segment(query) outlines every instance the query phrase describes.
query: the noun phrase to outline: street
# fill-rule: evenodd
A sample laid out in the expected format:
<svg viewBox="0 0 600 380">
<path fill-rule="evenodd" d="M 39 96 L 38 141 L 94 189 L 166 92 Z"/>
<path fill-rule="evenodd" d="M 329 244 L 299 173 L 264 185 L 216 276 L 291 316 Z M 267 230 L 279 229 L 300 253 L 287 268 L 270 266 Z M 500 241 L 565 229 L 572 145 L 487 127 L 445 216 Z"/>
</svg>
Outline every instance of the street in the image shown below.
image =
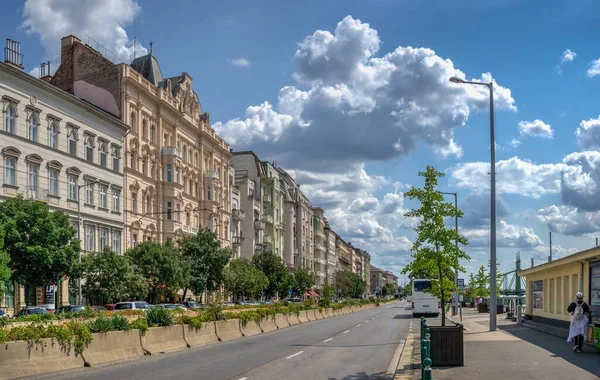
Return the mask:
<svg viewBox="0 0 600 380">
<path fill-rule="evenodd" d="M 37 377 L 41 379 L 84 379 L 88 380 L 123 379 L 163 379 L 167 378 L 217 380 L 284 379 L 289 380 L 312 379 L 392 379 L 386 373 L 397 349 L 408 333 L 412 315 L 408 303 L 399 302 L 393 304 L 351 314 L 293 326 L 282 330 L 209 346 L 149 357 L 134 362 L 120 363 L 102 367 L 84 369 L 69 373 L 60 373 L 49 376 Z"/>
</svg>

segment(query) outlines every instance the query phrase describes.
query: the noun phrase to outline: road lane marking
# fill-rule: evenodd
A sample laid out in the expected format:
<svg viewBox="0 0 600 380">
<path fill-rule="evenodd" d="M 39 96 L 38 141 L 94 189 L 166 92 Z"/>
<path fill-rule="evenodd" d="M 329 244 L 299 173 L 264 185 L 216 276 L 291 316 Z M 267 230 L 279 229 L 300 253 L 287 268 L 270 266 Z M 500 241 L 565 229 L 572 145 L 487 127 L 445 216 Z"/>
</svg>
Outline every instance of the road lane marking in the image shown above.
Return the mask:
<svg viewBox="0 0 600 380">
<path fill-rule="evenodd" d="M 324 340 L 323 343 L 326 343 L 332 340 L 334 338 L 331 338 Z"/>
<path fill-rule="evenodd" d="M 360 327 L 361 325 L 362 324 L 358 324 L 357 326 L 356 324 L 356 327 Z"/>
<path fill-rule="evenodd" d="M 342 333 L 345 334 L 349 332 L 351 330 L 347 330 Z"/>
<path fill-rule="evenodd" d="M 303 353 L 305 351 L 300 351 L 296 353 L 287 357 L 286 358 L 286 359 L 290 359 L 299 355 Z"/>
<path fill-rule="evenodd" d="M 369 323 L 369 320 L 366 320 L 365 323 Z"/>
<path fill-rule="evenodd" d="M 237 380 L 247 380 L 247 377 L 243 377 L 239 379 Z"/>
</svg>

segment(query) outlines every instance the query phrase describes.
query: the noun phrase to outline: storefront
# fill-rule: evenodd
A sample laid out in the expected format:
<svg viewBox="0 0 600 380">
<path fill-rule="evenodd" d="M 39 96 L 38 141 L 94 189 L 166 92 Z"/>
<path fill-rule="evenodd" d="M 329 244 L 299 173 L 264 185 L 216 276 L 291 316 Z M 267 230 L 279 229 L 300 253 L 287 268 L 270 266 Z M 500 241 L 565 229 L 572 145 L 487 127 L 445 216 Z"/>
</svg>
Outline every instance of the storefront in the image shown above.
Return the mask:
<svg viewBox="0 0 600 380">
<path fill-rule="evenodd" d="M 590 306 L 592 314 L 600 315 L 600 247 L 596 247 L 521 271 L 520 275 L 526 278 L 526 295 L 525 316 L 532 321 L 565 327 L 569 325 L 570 315 L 566 310 L 569 304 L 575 300 L 576 293 L 580 291 L 584 294 L 584 299 Z"/>
</svg>

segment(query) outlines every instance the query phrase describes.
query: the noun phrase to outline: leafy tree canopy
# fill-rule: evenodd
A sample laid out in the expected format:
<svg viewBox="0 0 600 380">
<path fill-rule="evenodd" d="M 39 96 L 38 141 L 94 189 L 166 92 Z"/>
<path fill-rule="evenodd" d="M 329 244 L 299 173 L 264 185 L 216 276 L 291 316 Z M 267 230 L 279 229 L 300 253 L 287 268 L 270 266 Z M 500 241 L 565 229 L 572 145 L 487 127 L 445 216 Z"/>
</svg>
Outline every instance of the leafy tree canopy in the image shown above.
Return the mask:
<svg viewBox="0 0 600 380">
<path fill-rule="evenodd" d="M 268 297 L 274 297 L 278 292 L 282 298 L 286 297 L 289 290 L 293 289 L 293 278 L 282 259 L 277 255 L 272 252 L 262 252 L 253 256 L 252 261 L 253 265 L 264 273 L 269 280 L 269 284 L 265 290 L 265 295 Z"/>
<path fill-rule="evenodd" d="M 269 282 L 265 274 L 261 271 L 255 268 L 253 264 L 248 260 L 244 258 L 240 258 L 231 261 L 228 267 L 225 268 L 223 274 L 225 290 L 237 297 L 244 297 L 252 299 L 258 299 L 269 284 Z"/>
<path fill-rule="evenodd" d="M 314 274 L 309 269 L 305 268 L 295 269 L 293 274 L 295 283 L 294 290 L 298 295 L 303 296 L 305 292 L 311 289 L 315 284 L 315 279 Z"/>
<path fill-rule="evenodd" d="M 366 284 L 360 275 L 349 271 L 338 271 L 336 274 L 336 286 L 339 296 L 345 297 L 358 298 L 364 294 L 366 290 Z"/>
</svg>

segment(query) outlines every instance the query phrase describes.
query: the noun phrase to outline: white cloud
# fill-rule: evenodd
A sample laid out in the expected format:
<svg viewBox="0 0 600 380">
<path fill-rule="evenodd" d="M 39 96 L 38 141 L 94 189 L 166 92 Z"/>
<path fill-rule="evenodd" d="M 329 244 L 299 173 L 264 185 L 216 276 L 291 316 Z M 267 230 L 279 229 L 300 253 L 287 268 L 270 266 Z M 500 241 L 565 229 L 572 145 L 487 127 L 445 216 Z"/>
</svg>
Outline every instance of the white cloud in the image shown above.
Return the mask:
<svg viewBox="0 0 600 380">
<path fill-rule="evenodd" d="M 461 86 L 447 81 L 452 75 L 467 79 L 463 72 L 456 68 L 451 60 L 440 57 L 432 50 L 427 48 L 399 47 L 381 57 L 375 56 L 381 45 L 379 34 L 368 24 L 349 16 L 339 22 L 334 32 L 319 30 L 305 38 L 299 45 L 294 57 L 297 68 L 294 78 L 300 83 L 307 86 L 304 91 L 290 85 L 280 89 L 277 104 L 265 103 L 247 108 L 245 117 L 214 124 L 216 130 L 237 149 L 251 149 L 274 158 L 285 167 L 304 169 L 346 171 L 363 162 L 385 160 L 410 153 L 420 140 L 442 156 L 461 156 L 462 149 L 454 137 L 453 129 L 464 125 L 472 111 L 486 110 L 488 106 L 488 90 L 479 86 Z M 496 106 L 500 109 L 517 110 L 510 89 L 495 84 Z M 473 80 L 489 81 L 494 80 L 489 72 Z"/>
<path fill-rule="evenodd" d="M 600 149 L 600 116 L 595 119 L 582 120 L 580 124 L 575 133 L 578 143 L 583 149 Z"/>
<path fill-rule="evenodd" d="M 543 244 L 540 238 L 535 233 L 532 228 L 509 224 L 503 220 L 499 220 L 497 227 L 497 247 L 506 248 L 534 249 Z M 478 247 L 489 247 L 489 228 L 479 228 L 475 229 L 469 229 L 463 230 L 461 234 L 469 239 L 469 247 L 477 248 Z"/>
<path fill-rule="evenodd" d="M 522 142 L 518 139 L 512 139 L 509 143 L 509 145 L 513 148 L 515 148 L 519 146 Z"/>
<path fill-rule="evenodd" d="M 569 49 L 566 49 L 562 54 L 560 58 L 560 62 L 563 63 L 572 62 L 575 58 L 577 55 L 577 54 Z"/>
<path fill-rule="evenodd" d="M 600 228 L 600 212 L 591 212 L 581 211 L 574 207 L 563 205 L 552 205 L 538 210 L 538 218 L 549 227 L 550 231 L 566 235 L 577 236 L 592 234 L 596 234 Z"/>
<path fill-rule="evenodd" d="M 589 63 L 587 73 L 588 77 L 592 78 L 598 75 L 600 75 L 600 58 L 597 58 Z"/>
<path fill-rule="evenodd" d="M 62 37 L 72 34 L 77 36 L 87 43 L 86 35 L 90 37 L 118 56 L 120 60 L 129 63 L 133 58 L 134 47 L 124 28 L 133 22 L 135 16 L 140 13 L 141 9 L 134 0 L 92 0 L 88 1 L 68 0 L 27 0 L 24 5 L 23 14 L 24 19 L 22 26 L 26 33 L 38 36 L 45 51 L 45 58 L 53 62 L 60 62 L 60 41 Z M 135 47 L 136 55 L 148 54 L 146 48 L 137 43 Z M 94 46 L 94 43 L 90 41 L 90 45 Z"/>
<path fill-rule="evenodd" d="M 543 122 L 542 120 L 537 119 L 533 121 L 522 121 L 518 123 L 519 129 L 521 136 L 530 136 L 546 138 L 553 139 L 553 131 L 552 127 L 548 124 Z"/>
<path fill-rule="evenodd" d="M 248 67 L 252 64 L 251 63 L 248 59 L 239 57 L 241 58 L 230 59 L 226 60 L 232 65 L 238 67 Z"/>
</svg>

